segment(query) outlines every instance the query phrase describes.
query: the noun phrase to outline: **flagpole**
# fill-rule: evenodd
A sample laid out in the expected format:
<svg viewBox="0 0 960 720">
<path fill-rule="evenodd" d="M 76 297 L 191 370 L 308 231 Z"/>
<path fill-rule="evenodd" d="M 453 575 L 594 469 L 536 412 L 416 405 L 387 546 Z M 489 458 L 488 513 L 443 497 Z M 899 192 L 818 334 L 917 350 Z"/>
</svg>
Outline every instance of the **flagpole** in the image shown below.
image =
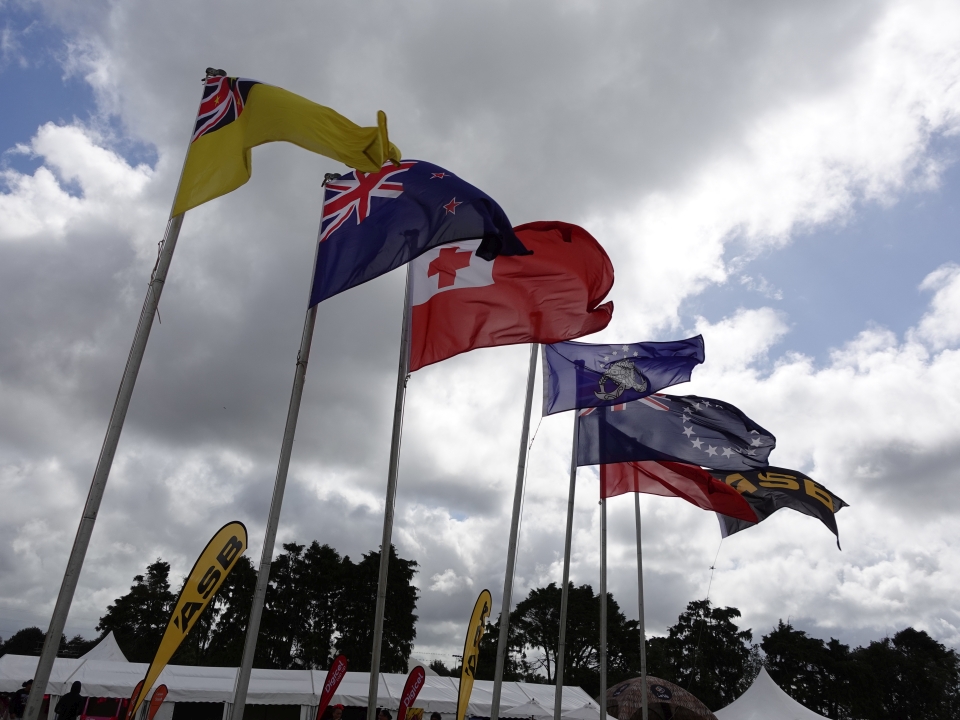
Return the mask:
<svg viewBox="0 0 960 720">
<path fill-rule="evenodd" d="M 307 309 L 295 369 L 295 375 L 290 397 L 281 448 L 265 533 L 256 585 L 247 626 L 241 665 L 238 672 L 230 720 L 242 720 L 257 643 L 269 578 L 284 493 L 298 420 L 319 303 Z M 310 286 L 311 292 L 315 280 L 316 256 Z M 329 175 L 324 181 L 323 186 L 329 179 Z"/>
<path fill-rule="evenodd" d="M 183 221 L 184 212 L 169 218 L 150 280 L 107 429 L 79 525 L 67 564 L 61 586 L 45 639 L 23 716 L 24 720 L 37 720 L 82 568 L 119 441 L 154 319 Z M 209 77 L 226 73 L 207 67 L 204 84 Z"/>
<path fill-rule="evenodd" d="M 382 638 L 390 553 L 391 547 L 398 473 L 402 425 L 406 388 L 409 377 L 409 357 L 411 267 L 408 263 L 405 294 L 395 403 L 388 473 L 388 480 L 385 504 L 383 533 L 381 542 L 379 575 L 373 633 L 373 642 L 369 680 L 367 715 L 367 720 L 375 720 L 376 706 L 378 695 Z"/>
<path fill-rule="evenodd" d="M 639 497 L 639 493 L 634 493 L 635 503 L 637 551 L 638 585 L 639 615 L 639 627 L 641 634 L 640 656 L 641 668 L 642 714 L 641 720 L 648 720 L 648 693 L 647 682 L 645 620 L 642 555 L 641 528 L 641 517 Z"/>
<path fill-rule="evenodd" d="M 569 490 L 564 551 L 563 579 L 562 583 L 560 617 L 559 638 L 556 662 L 555 686 L 554 720 L 560 720 L 561 714 L 567 610 L 568 606 L 568 592 L 575 493 L 577 469 L 577 460 L 579 429 L 579 411 L 575 410 L 574 415 L 574 422 Z"/>
<path fill-rule="evenodd" d="M 499 720 L 499 714 L 503 674 L 508 648 L 509 618 L 512 601 L 512 592 L 518 541 L 518 534 L 527 458 L 530 425 L 539 346 L 536 342 L 530 345 L 530 356 L 516 480 L 508 548 L 497 651 L 490 720 Z"/>
<path fill-rule="evenodd" d="M 600 505 L 600 533 L 601 537 L 600 556 L 600 676 L 600 720 L 605 720 L 606 708 L 607 673 L 607 527 L 607 511 L 606 498 L 601 498 Z"/>
</svg>

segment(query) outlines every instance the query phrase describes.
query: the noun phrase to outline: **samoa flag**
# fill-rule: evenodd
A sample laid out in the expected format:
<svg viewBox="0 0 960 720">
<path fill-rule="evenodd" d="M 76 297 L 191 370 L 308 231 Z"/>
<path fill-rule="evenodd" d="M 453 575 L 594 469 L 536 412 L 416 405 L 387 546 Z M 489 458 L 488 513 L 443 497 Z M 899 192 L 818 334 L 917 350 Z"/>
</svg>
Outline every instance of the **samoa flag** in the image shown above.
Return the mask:
<svg viewBox="0 0 960 720">
<path fill-rule="evenodd" d="M 689 381 L 694 367 L 705 361 L 704 339 L 699 335 L 691 338 L 674 341 L 606 345 L 567 341 L 543 346 L 544 383 L 543 414 L 547 415 L 578 408 L 597 407 L 628 402 L 646 397 L 670 386 Z"/>
<path fill-rule="evenodd" d="M 523 255 L 530 254 L 517 237 L 505 212 L 495 201 L 482 191 L 446 170 L 430 163 L 416 160 L 404 160 L 396 164 L 386 162 L 378 173 L 367 173 L 355 170 L 326 183 L 316 266 L 310 306 L 377 277 L 409 262 L 431 248 L 447 243 L 471 239 L 480 239 L 475 255 L 489 261 L 500 255 Z"/>
</svg>

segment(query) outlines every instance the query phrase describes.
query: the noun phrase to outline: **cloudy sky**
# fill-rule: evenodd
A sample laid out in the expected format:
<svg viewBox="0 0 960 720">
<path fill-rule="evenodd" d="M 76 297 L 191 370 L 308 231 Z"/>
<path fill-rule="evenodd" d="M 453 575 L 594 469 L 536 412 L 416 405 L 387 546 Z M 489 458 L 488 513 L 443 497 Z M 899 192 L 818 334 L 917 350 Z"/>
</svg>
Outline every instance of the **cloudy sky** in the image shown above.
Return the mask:
<svg viewBox="0 0 960 720">
<path fill-rule="evenodd" d="M 731 401 L 779 438 L 771 462 L 807 472 L 851 504 L 838 517 L 843 551 L 818 521 L 786 511 L 721 543 L 716 518 L 678 500 L 642 497 L 648 628 L 662 633 L 693 598 L 739 607 L 757 640 L 782 617 L 818 636 L 860 644 L 911 625 L 959 647 L 960 523 L 960 256 L 960 5 L 950 0 L 847 2 L 315 2 L 258 3 L 0 1 L 0 493 L 0 636 L 27 625 L 47 626 L 166 220 L 207 66 L 281 85 L 370 125 L 381 108 L 404 155 L 441 164 L 495 196 L 515 223 L 556 219 L 582 224 L 604 244 L 616 267 L 614 322 L 594 340 L 620 342 L 705 335 L 707 359 L 691 384 L 674 389 Z M 258 147 L 250 184 L 187 215 L 67 627 L 88 636 L 105 608 L 158 555 L 182 577 L 216 526 L 238 518 L 251 530 L 251 557 L 258 558 L 307 297 L 324 173 L 343 168 L 290 145 Z M 394 539 L 402 555 L 419 561 L 420 617 L 415 654 L 427 660 L 458 652 L 473 600 L 484 586 L 501 596 L 528 348 L 479 350 L 418 372 L 410 379 Z M 401 270 L 321 304 L 279 540 L 320 541 L 354 557 L 379 545 L 403 289 Z M 515 596 L 560 578 L 572 417 L 563 413 L 534 424 Z M 629 617 L 637 616 L 633 501 L 626 496 L 610 500 L 610 587 Z M 572 578 L 597 586 L 599 547 L 596 473 L 584 469 L 578 485 Z"/>
</svg>

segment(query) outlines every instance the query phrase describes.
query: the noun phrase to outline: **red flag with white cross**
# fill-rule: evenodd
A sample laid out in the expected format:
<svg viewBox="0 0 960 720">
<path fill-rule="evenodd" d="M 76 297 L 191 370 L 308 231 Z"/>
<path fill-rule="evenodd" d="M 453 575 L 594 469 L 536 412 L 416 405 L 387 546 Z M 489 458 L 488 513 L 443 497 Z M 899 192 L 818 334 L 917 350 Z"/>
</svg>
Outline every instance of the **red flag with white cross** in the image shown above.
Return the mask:
<svg viewBox="0 0 960 720">
<path fill-rule="evenodd" d="M 580 337 L 604 329 L 612 318 L 613 302 L 601 303 L 612 287 L 614 277 L 612 265 L 601 245 L 587 232 L 578 226 L 559 222 L 536 222 L 514 228 L 516 235 L 533 254 L 521 256 L 499 256 L 488 262 L 475 254 L 481 240 L 456 241 L 430 249 L 411 263 L 411 330 L 410 371 L 476 348 L 531 342 L 547 344 Z"/>
</svg>

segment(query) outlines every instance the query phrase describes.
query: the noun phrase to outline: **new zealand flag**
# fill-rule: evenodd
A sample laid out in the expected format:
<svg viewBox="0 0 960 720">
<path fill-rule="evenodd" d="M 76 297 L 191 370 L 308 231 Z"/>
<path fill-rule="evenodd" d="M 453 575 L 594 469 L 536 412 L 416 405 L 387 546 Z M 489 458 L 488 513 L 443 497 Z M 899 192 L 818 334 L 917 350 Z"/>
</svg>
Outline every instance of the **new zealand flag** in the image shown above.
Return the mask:
<svg viewBox="0 0 960 720">
<path fill-rule="evenodd" d="M 725 471 L 749 470 L 768 466 L 768 455 L 776 445 L 775 437 L 731 404 L 709 398 L 656 394 L 628 403 L 580 411 L 577 457 L 578 466 L 652 460 L 683 462 Z"/>
<path fill-rule="evenodd" d="M 698 335 L 692 338 L 675 341 L 604 345 L 568 341 L 543 346 L 544 383 L 543 414 L 547 415 L 577 408 L 596 407 L 633 401 L 655 393 L 667 387 L 690 380 L 693 368 L 705 360 L 703 337 Z"/>
<path fill-rule="evenodd" d="M 398 167 L 388 162 L 379 173 L 350 172 L 326 184 L 311 306 L 343 291 L 373 279 L 412 260 L 430 248 L 447 243 L 471 239 L 482 239 L 475 254 L 488 261 L 499 255 L 522 255 L 530 253 L 517 238 L 505 213 L 495 201 L 480 190 L 438 166 L 423 161 L 403 160 Z"/>
</svg>

